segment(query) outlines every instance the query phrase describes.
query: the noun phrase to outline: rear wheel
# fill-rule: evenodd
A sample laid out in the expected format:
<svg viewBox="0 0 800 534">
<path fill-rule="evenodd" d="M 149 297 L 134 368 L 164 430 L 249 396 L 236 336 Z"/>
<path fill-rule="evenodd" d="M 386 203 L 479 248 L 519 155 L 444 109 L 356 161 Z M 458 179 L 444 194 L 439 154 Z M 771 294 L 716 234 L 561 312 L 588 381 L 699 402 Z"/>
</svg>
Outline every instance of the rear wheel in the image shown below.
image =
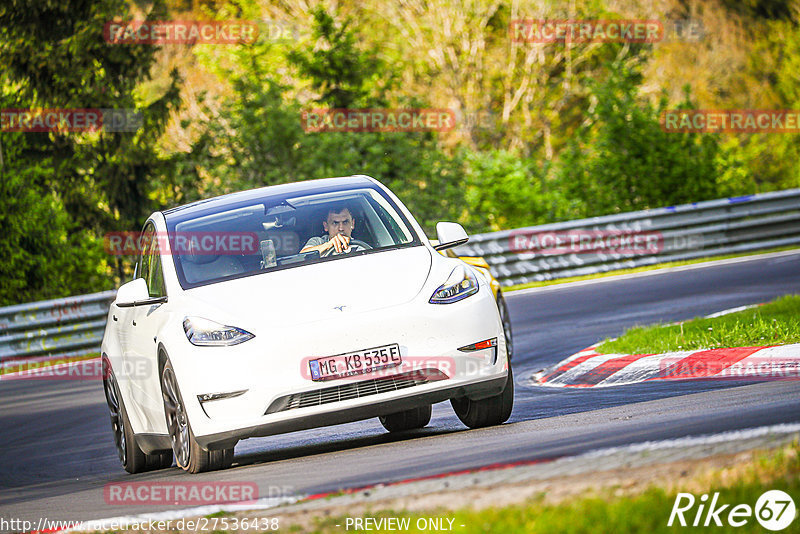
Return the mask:
<svg viewBox="0 0 800 534">
<path fill-rule="evenodd" d="M 233 448 L 214 450 L 205 449 L 197 442 L 189 424 L 188 418 L 173 368 L 169 360 L 167 360 L 162 371 L 161 385 L 167 426 L 177 464 L 182 469 L 191 473 L 195 473 L 228 468 L 233 463 Z"/>
<path fill-rule="evenodd" d="M 509 365 L 507 381 L 503 391 L 497 395 L 481 400 L 472 400 L 467 397 L 451 399 L 451 403 L 458 418 L 467 426 L 471 428 L 477 428 L 502 424 L 509 419 L 513 407 L 514 389 L 514 384 L 512 371 Z"/>
<path fill-rule="evenodd" d="M 432 405 L 428 405 L 421 407 L 378 417 L 384 428 L 390 432 L 397 432 L 415 429 L 422 428 L 430 422 L 432 411 Z"/>
<path fill-rule="evenodd" d="M 168 450 L 160 451 L 150 454 L 144 453 L 137 444 L 122 398 L 117 381 L 107 361 L 103 360 L 104 378 L 104 389 L 118 456 L 124 469 L 131 474 L 147 471 L 166 468 L 172 466 L 172 451 Z"/>
</svg>

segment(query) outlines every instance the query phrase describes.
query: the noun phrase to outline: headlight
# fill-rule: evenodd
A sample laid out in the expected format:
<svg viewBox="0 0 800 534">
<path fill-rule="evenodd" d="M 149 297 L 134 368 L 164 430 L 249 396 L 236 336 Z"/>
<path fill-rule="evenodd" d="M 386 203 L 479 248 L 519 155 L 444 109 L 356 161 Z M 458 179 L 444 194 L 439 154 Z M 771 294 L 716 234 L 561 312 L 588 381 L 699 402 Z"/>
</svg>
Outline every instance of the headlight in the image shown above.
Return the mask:
<svg viewBox="0 0 800 534">
<path fill-rule="evenodd" d="M 242 329 L 235 327 L 223 325 L 210 320 L 198 317 L 186 317 L 183 322 L 183 326 L 186 336 L 191 343 L 197 346 L 230 346 L 240 344 L 256 336 Z"/>
<path fill-rule="evenodd" d="M 428 302 L 434 304 L 447 304 L 459 301 L 472 295 L 478 292 L 479 288 L 478 279 L 471 270 L 462 265 L 455 268 L 450 275 L 445 283 L 436 290 Z"/>
</svg>

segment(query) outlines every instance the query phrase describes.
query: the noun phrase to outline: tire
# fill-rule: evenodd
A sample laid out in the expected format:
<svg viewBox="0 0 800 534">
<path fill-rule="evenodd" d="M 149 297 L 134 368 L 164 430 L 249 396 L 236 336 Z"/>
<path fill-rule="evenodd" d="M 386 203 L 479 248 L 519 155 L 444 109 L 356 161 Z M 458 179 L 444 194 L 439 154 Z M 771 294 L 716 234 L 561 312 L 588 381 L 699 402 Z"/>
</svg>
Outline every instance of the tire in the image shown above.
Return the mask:
<svg viewBox="0 0 800 534">
<path fill-rule="evenodd" d="M 107 361 L 103 360 L 104 374 L 104 390 L 111 420 L 111 425 L 114 436 L 117 453 L 123 468 L 132 474 L 171 467 L 173 458 L 171 450 L 157 451 L 151 454 L 144 453 L 137 444 L 117 381 Z"/>
<path fill-rule="evenodd" d="M 469 428 L 478 428 L 502 424 L 509 419 L 513 408 L 514 390 L 514 384 L 512 371 L 509 365 L 506 385 L 500 394 L 481 400 L 474 400 L 464 397 L 451 399 L 451 403 L 458 418 Z"/>
<path fill-rule="evenodd" d="M 168 431 L 172 442 L 173 451 L 178 467 L 190 473 L 197 473 L 227 468 L 231 466 L 233 459 L 233 448 L 214 450 L 205 449 L 197 441 L 192 431 L 171 362 L 167 358 L 161 374 L 161 385 L 164 408 Z"/>
<path fill-rule="evenodd" d="M 388 432 L 398 432 L 415 429 L 423 428 L 431 421 L 432 405 L 427 405 L 417 408 L 378 417 L 381 423 Z"/>
<path fill-rule="evenodd" d="M 498 290 L 498 294 L 496 300 L 499 312 L 503 327 L 507 350 L 507 357 L 510 363 L 513 353 L 513 337 L 510 317 L 507 305 L 503 296 L 502 291 Z"/>
</svg>

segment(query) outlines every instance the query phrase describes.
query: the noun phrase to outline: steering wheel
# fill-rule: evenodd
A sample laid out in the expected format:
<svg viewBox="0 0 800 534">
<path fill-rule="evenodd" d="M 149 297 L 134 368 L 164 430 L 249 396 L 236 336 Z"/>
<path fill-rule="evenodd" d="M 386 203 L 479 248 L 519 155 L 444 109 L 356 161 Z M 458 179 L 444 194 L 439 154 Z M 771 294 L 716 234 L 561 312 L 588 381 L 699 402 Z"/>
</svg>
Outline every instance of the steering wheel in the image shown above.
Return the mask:
<svg viewBox="0 0 800 534">
<path fill-rule="evenodd" d="M 363 248 L 368 250 L 373 248 L 373 247 L 363 241 L 356 239 L 351 238 L 349 242 L 349 247 L 352 247 L 353 245 L 357 245 Z"/>
</svg>

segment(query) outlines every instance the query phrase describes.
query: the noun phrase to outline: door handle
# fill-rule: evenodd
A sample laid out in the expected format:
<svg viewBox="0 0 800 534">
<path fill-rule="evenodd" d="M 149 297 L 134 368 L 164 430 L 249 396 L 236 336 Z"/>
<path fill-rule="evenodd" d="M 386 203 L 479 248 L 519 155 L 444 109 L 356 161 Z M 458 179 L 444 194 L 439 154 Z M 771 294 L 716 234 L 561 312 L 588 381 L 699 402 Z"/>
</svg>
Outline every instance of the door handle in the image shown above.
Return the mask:
<svg viewBox="0 0 800 534">
<path fill-rule="evenodd" d="M 114 321 L 118 321 L 118 319 L 116 315 L 112 315 L 112 317 Z"/>
<path fill-rule="evenodd" d="M 134 326 L 136 326 L 136 322 L 134 319 L 132 322 L 133 327 Z"/>
</svg>

